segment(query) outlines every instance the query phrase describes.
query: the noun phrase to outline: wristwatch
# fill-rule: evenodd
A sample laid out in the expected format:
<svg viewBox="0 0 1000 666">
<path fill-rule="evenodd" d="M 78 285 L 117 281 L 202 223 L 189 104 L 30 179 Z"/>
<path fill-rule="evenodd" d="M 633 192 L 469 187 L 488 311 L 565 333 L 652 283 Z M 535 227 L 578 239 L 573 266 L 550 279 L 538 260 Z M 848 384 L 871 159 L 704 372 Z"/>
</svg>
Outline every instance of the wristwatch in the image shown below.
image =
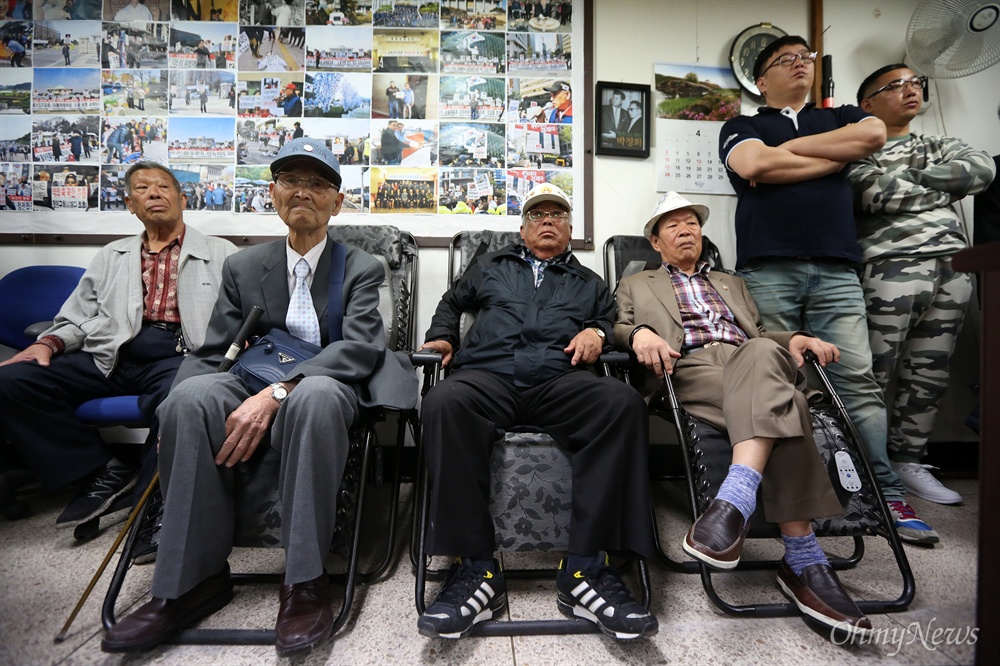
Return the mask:
<svg viewBox="0 0 1000 666">
<path fill-rule="evenodd" d="M 271 392 L 271 396 L 277 401 L 280 406 L 288 395 L 288 389 L 279 382 L 270 385 Z"/>
<path fill-rule="evenodd" d="M 598 327 L 594 326 L 596 327 L 591 327 L 591 330 L 595 331 L 599 336 L 601 338 L 602 342 L 606 340 L 606 335 L 602 329 Z"/>
</svg>

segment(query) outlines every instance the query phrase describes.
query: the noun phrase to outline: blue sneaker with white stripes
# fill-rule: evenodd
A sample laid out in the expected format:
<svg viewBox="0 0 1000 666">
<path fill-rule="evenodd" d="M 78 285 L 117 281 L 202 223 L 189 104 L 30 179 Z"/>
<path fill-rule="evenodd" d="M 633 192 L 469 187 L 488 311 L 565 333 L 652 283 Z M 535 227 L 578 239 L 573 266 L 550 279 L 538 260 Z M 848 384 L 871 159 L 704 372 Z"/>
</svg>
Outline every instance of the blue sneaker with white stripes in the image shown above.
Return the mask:
<svg viewBox="0 0 1000 666">
<path fill-rule="evenodd" d="M 507 604 L 505 580 L 498 563 L 494 560 L 494 571 L 483 571 L 468 566 L 459 558 L 451 567 L 448 577 L 433 604 L 428 607 L 418 620 L 418 630 L 422 636 L 455 639 L 468 635 L 474 625 L 482 621 L 494 619 L 502 614 Z"/>
<path fill-rule="evenodd" d="M 631 640 L 655 635 L 658 630 L 658 621 L 649 611 L 636 601 L 616 570 L 609 565 L 606 553 L 600 553 L 604 564 L 593 569 L 571 572 L 566 569 L 566 560 L 562 560 L 556 580 L 558 608 L 564 615 L 586 619 L 598 625 L 603 633 L 618 640 Z"/>
</svg>

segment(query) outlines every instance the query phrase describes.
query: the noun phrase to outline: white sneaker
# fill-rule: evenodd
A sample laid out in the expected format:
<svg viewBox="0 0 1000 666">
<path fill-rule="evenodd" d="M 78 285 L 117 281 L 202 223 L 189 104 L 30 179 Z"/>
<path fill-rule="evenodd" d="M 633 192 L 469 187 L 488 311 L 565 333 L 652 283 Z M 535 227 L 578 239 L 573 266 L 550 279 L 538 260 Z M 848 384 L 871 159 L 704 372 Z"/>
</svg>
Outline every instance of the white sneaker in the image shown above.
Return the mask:
<svg viewBox="0 0 1000 666">
<path fill-rule="evenodd" d="M 890 461 L 892 467 L 897 473 L 909 492 L 926 500 L 941 504 L 957 504 L 963 502 L 960 494 L 945 487 L 928 470 L 937 468 L 930 465 L 925 465 L 917 463 L 903 463 Z"/>
</svg>

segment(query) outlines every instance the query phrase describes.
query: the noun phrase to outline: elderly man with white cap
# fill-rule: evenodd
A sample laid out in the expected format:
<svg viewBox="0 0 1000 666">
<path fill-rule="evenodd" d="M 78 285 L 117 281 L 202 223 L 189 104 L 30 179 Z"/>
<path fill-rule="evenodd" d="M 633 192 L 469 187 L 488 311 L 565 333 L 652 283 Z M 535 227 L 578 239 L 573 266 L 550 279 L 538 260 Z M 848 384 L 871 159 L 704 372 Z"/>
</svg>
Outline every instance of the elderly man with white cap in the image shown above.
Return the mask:
<svg viewBox="0 0 1000 666">
<path fill-rule="evenodd" d="M 285 560 L 275 632 L 280 657 L 305 652 L 332 635 L 333 625 L 328 578 L 324 570 L 336 523 L 337 496 L 349 449 L 348 431 L 359 415 L 359 408 L 376 404 L 408 409 L 415 404 L 419 386 L 415 374 L 386 349 L 378 303 L 385 269 L 365 251 L 338 243 L 329 235 L 328 220 L 339 213 L 344 197 L 338 159 L 322 141 L 304 137 L 287 142 L 272 163 L 270 193 L 278 215 L 288 228 L 287 238 L 236 252 L 224 264 L 222 285 L 208 327 L 206 342 L 186 358 L 160 411 L 160 473 L 165 505 L 151 600 L 110 629 L 101 644 L 106 652 L 144 651 L 173 638 L 180 630 L 228 604 L 234 593 L 227 560 L 234 544 L 234 469 L 271 447 L 282 453 L 278 479 Z M 251 335 L 286 333 L 317 348 L 313 357 L 289 366 L 280 380 L 258 390 L 237 374 L 215 372 L 254 306 L 264 311 Z"/>
<path fill-rule="evenodd" d="M 726 271 L 714 270 L 702 259 L 702 227 L 710 214 L 707 206 L 692 203 L 671 191 L 659 200 L 643 231 L 662 258 L 662 268 L 624 278 L 617 291 L 619 309 L 614 331 L 616 346 L 633 351 L 644 370 L 643 394 L 651 394 L 662 386 L 664 373 L 670 374 L 679 398 L 689 414 L 728 431 L 733 447 L 732 465 L 715 499 L 688 532 L 682 546 L 688 554 L 714 568 L 727 570 L 737 567 L 750 518 L 755 508 L 757 487 L 761 485 L 765 516 L 780 527 L 786 550 L 777 575 L 779 586 L 807 616 L 859 636 L 871 631 L 871 624 L 845 592 L 816 540 L 809 520 L 842 513 L 842 509 L 819 456 L 812 435 L 804 379 L 798 369 L 804 364 L 803 353 L 811 349 L 823 365 L 839 360 L 839 349 L 804 332 L 765 331 L 752 298 L 742 279 Z"/>
<path fill-rule="evenodd" d="M 528 192 L 522 207 L 521 243 L 479 257 L 441 300 L 425 338 L 424 348 L 440 352 L 454 371 L 427 394 L 422 404 L 423 440 L 432 484 L 427 553 L 458 557 L 441 592 L 417 622 L 422 636 L 457 639 L 468 634 L 476 623 L 502 615 L 506 605 L 505 577 L 494 557 L 494 527 L 489 511 L 489 455 L 498 432 L 522 424 L 542 429 L 572 453 L 572 508 L 568 551 L 556 576 L 557 606 L 564 614 L 592 621 L 607 635 L 623 641 L 656 634 L 658 620 L 633 598 L 617 571 L 608 565 L 607 550 L 650 557 L 652 545 L 647 457 L 649 416 L 637 391 L 615 379 L 597 376 L 584 367 L 597 360 L 611 331 L 616 306 L 604 281 L 575 258 L 571 250 L 571 202 L 559 187 L 542 183 Z M 477 311 L 476 319 L 464 340 L 460 340 L 460 317 L 463 311 Z"/>
</svg>

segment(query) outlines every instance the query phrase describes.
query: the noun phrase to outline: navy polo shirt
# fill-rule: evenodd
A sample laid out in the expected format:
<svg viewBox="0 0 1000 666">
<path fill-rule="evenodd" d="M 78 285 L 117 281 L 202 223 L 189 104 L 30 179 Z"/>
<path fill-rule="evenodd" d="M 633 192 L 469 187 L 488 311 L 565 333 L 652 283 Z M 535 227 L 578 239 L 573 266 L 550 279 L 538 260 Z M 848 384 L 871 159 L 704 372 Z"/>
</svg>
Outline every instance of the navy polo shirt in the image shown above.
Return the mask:
<svg viewBox="0 0 1000 666">
<path fill-rule="evenodd" d="M 737 268 L 743 267 L 753 259 L 772 257 L 805 257 L 841 260 L 858 263 L 863 259 L 858 248 L 853 206 L 853 193 L 846 176 L 847 169 L 820 178 L 789 184 L 758 184 L 752 188 L 750 182 L 728 167 L 729 153 L 741 142 L 760 139 L 767 146 L 776 147 L 791 139 L 835 130 L 871 116 L 857 107 L 846 105 L 831 109 L 817 108 L 810 102 L 793 119 L 791 111 L 761 106 L 756 116 L 740 116 L 726 122 L 720 133 L 720 155 L 738 197 L 735 225 L 737 241 Z"/>
</svg>

